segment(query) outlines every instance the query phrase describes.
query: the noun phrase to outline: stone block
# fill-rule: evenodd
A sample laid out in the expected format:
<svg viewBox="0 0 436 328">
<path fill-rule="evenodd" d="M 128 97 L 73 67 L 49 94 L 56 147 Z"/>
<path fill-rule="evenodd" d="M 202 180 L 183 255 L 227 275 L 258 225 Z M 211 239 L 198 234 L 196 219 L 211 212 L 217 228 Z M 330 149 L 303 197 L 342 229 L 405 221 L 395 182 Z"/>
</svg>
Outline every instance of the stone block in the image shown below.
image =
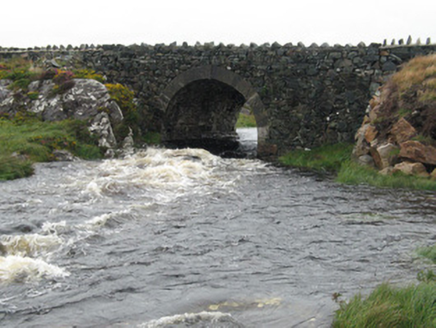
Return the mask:
<svg viewBox="0 0 436 328">
<path fill-rule="evenodd" d="M 377 128 L 373 125 L 368 124 L 366 129 L 365 132 L 364 137 L 365 135 L 365 140 L 369 143 L 370 143 L 377 137 L 378 133 L 378 132 Z"/>
<path fill-rule="evenodd" d="M 259 143 L 258 146 L 257 153 L 260 158 L 270 157 L 272 156 L 276 156 L 278 151 L 278 148 L 276 144 L 263 143 Z"/>
<path fill-rule="evenodd" d="M 401 118 L 391 129 L 389 132 L 395 139 L 395 141 L 399 144 L 409 140 L 415 136 L 416 136 L 417 132 L 415 129 L 408 121 L 403 118 Z"/>
<path fill-rule="evenodd" d="M 393 167 L 387 167 L 383 169 L 378 172 L 379 174 L 384 175 L 392 175 L 393 169 Z"/>
<path fill-rule="evenodd" d="M 390 143 L 381 146 L 377 148 L 377 151 L 379 155 L 381 162 L 381 169 L 391 166 L 395 163 L 398 157 L 397 154 L 398 156 L 399 147 Z"/>
<path fill-rule="evenodd" d="M 414 163 L 405 161 L 394 166 L 392 173 L 401 172 L 407 175 L 412 175 L 422 177 L 429 177 L 429 175 L 425 167 L 422 163 L 418 163 L 418 162 Z"/>
<path fill-rule="evenodd" d="M 415 162 L 419 162 L 432 165 L 436 165 L 436 148 L 431 146 L 426 146 L 417 141 L 406 141 L 400 145 L 401 149 L 400 150 L 399 157 L 409 159 Z"/>
<path fill-rule="evenodd" d="M 373 158 L 369 155 L 363 155 L 358 158 L 358 164 L 362 165 L 367 166 L 375 167 L 375 164 Z"/>
</svg>

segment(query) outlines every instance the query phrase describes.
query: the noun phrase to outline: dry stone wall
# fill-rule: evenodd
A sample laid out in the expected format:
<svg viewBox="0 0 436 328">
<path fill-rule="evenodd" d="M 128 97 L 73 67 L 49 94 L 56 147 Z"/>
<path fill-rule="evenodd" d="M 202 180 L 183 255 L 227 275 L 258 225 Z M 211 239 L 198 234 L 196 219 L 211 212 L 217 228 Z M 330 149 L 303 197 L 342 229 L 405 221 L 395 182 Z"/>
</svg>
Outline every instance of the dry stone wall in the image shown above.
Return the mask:
<svg viewBox="0 0 436 328">
<path fill-rule="evenodd" d="M 106 76 L 110 83 L 122 83 L 134 90 L 140 108 L 153 115 L 156 128 L 164 123 L 167 101 L 163 101 L 162 94 L 176 77 L 205 66 L 217 67 L 233 73 L 249 85 L 255 92 L 262 104 L 262 132 L 261 157 L 276 156 L 298 147 L 309 148 L 325 143 L 352 142 L 365 114 L 368 102 L 388 76 L 397 70 L 402 63 L 416 56 L 435 53 L 436 45 L 407 45 L 387 46 L 378 44 L 351 46 L 316 46 L 267 44 L 259 46 L 252 44 L 248 46 L 218 45 L 210 44 L 192 46 L 172 44 L 168 45 L 108 45 L 76 48 L 53 47 L 25 49 L 0 49 L 0 60 L 18 55 L 33 60 L 43 60 L 54 65 L 59 62 L 73 64 L 92 69 Z M 201 80 L 202 76 L 192 76 L 191 80 Z M 229 82 L 231 87 L 238 88 L 237 83 Z"/>
</svg>

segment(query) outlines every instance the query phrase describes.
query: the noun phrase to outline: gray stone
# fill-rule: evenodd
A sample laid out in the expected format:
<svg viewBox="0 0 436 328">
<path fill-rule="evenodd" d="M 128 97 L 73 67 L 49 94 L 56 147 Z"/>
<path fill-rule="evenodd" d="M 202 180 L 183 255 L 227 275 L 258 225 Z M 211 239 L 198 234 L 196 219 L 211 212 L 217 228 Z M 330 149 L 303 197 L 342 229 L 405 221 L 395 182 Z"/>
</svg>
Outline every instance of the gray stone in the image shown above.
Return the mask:
<svg viewBox="0 0 436 328">
<path fill-rule="evenodd" d="M 399 151 L 399 147 L 390 143 L 377 147 L 377 151 L 380 157 L 381 163 L 381 167 L 379 168 L 383 169 L 387 167 L 392 166 L 396 163 L 398 156 Z"/>
<path fill-rule="evenodd" d="M 89 127 L 89 131 L 94 134 L 100 137 L 98 143 L 99 147 L 104 147 L 110 149 L 115 148 L 117 144 L 112 128 L 109 118 L 108 114 L 102 111 L 93 118 L 91 126 Z"/>
<path fill-rule="evenodd" d="M 76 159 L 69 151 L 65 150 L 54 150 L 52 154 L 53 154 L 55 160 L 58 161 L 73 161 Z"/>
<path fill-rule="evenodd" d="M 391 61 L 386 61 L 382 66 L 382 70 L 385 71 L 395 71 L 397 69 L 397 65 L 396 65 Z"/>
<path fill-rule="evenodd" d="M 363 155 L 358 158 L 358 162 L 360 165 L 364 165 L 372 167 L 375 167 L 375 164 L 373 158 L 369 155 Z"/>
</svg>

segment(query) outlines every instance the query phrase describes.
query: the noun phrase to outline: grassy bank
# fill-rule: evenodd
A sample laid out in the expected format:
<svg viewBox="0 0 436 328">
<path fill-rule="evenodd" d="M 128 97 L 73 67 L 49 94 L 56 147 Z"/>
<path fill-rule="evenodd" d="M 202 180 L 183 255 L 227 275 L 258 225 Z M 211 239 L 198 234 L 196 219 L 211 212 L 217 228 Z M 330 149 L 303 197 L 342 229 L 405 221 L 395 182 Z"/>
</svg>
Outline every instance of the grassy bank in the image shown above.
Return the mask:
<svg viewBox="0 0 436 328">
<path fill-rule="evenodd" d="M 46 162 L 54 159 L 53 150 L 67 150 L 76 156 L 85 159 L 95 159 L 103 157 L 101 151 L 97 146 L 95 138 L 90 135 L 84 122 L 68 120 L 57 122 L 43 122 L 33 119 L 23 121 L 17 120 L 12 120 L 1 119 L 0 124 L 0 180 L 7 180 L 29 176 L 33 173 L 32 164 L 36 162 Z"/>
<path fill-rule="evenodd" d="M 340 308 L 337 312 L 332 327 L 335 328 L 367 328 L 372 327 L 399 328 L 420 327 L 425 328 L 436 327 L 436 282 L 432 281 L 426 281 L 417 285 L 413 285 L 403 288 L 396 288 L 387 284 L 383 284 L 376 288 L 367 298 L 363 298 L 361 294 L 357 295 L 347 303 L 341 303 Z"/>
<path fill-rule="evenodd" d="M 240 113 L 236 124 L 236 128 L 250 128 L 257 127 L 257 124 L 255 118 L 253 114 L 248 114 Z"/>
<path fill-rule="evenodd" d="M 280 163 L 287 166 L 309 169 L 320 171 L 330 171 L 336 173 L 336 181 L 346 184 L 365 184 L 378 187 L 397 188 L 404 188 L 424 190 L 432 190 L 436 191 L 436 181 L 424 178 L 409 176 L 399 173 L 392 175 L 382 175 L 376 170 L 367 166 L 362 166 L 356 163 L 351 160 L 352 144 L 337 144 L 333 145 L 327 145 L 316 148 L 309 151 L 301 150 L 295 150 L 279 158 Z"/>
</svg>

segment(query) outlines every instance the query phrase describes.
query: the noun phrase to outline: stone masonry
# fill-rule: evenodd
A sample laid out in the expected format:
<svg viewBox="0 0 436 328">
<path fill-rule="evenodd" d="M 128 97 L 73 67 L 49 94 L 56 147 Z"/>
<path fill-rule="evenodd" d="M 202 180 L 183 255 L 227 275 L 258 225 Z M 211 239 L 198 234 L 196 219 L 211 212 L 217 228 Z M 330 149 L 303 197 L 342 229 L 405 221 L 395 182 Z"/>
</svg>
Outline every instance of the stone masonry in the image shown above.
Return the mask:
<svg viewBox="0 0 436 328">
<path fill-rule="evenodd" d="M 159 129 L 166 141 L 182 138 L 213 137 L 217 135 L 231 136 L 234 131 L 234 123 L 238 112 L 244 103 L 252 108 L 258 125 L 258 156 L 262 158 L 275 157 L 295 148 L 309 148 L 325 143 L 352 142 L 365 114 L 368 102 L 388 76 L 397 70 L 401 64 L 416 56 L 435 53 L 436 45 L 405 45 L 389 46 L 378 44 L 351 46 L 316 46 L 267 44 L 259 46 L 255 44 L 236 46 L 211 43 L 197 46 L 179 45 L 114 45 L 71 47 L 55 47 L 20 49 L 0 49 L 0 60 L 21 56 L 27 59 L 79 63 L 82 67 L 92 69 L 106 76 L 108 82 L 124 84 L 134 90 L 140 108 L 155 115 Z M 201 108 L 206 103 L 207 113 L 201 113 Z"/>
</svg>

